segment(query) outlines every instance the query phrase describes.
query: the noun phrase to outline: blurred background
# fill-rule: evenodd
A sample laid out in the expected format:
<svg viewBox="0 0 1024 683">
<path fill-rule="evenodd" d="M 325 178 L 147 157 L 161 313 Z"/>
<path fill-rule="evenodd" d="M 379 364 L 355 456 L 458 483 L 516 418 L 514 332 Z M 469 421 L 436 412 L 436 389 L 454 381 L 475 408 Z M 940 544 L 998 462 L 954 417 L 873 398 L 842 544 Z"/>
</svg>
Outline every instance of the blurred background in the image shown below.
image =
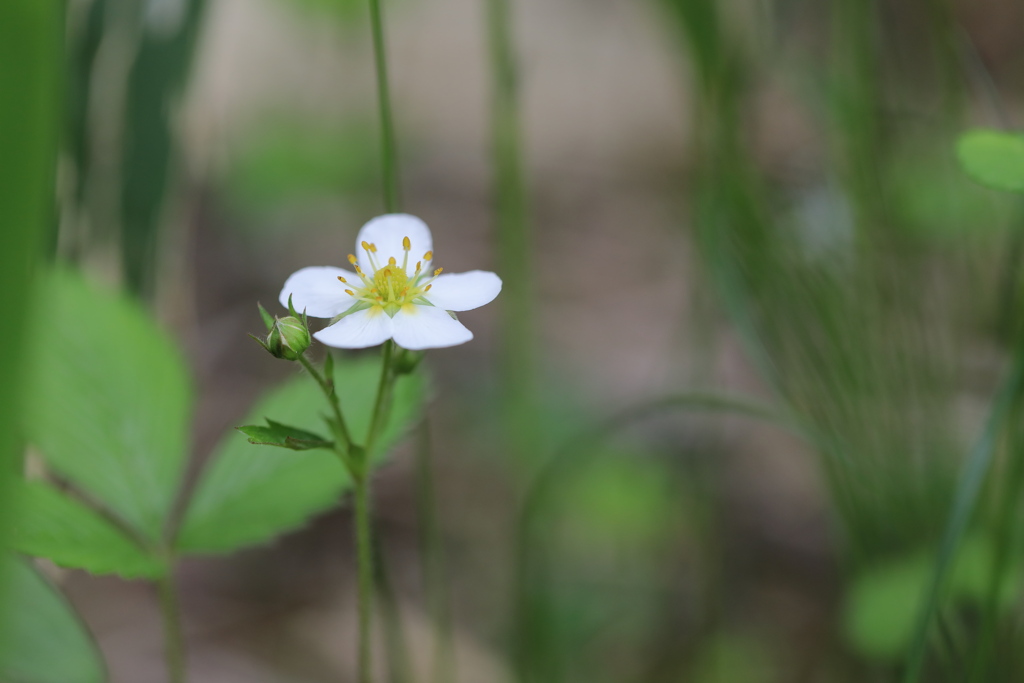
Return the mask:
<svg viewBox="0 0 1024 683">
<path fill-rule="evenodd" d="M 525 0 L 511 3 L 526 199 L 529 257 L 505 273 L 495 205 L 492 54 L 484 1 L 392 0 L 385 7 L 404 211 L 423 217 L 434 232 L 436 263 L 449 271 L 497 270 L 507 285 L 496 304 L 461 316 L 477 337 L 468 345 L 427 354 L 433 382 L 429 435 L 408 440 L 377 475 L 374 488 L 381 561 L 378 681 L 795 683 L 897 680 L 964 456 L 981 427 L 1018 331 L 1024 238 L 1020 200 L 972 184 L 955 163 L 954 141 L 969 126 L 1019 127 L 1024 8 L 1008 0 Z M 295 373 L 245 337 L 261 330 L 256 301 L 272 310 L 285 277 L 306 265 L 341 265 L 362 223 L 382 212 L 378 114 L 368 16 L 363 0 L 69 0 L 66 9 L 66 64 L 56 227 L 46 239 L 50 253 L 140 297 L 181 344 L 198 387 L 193 471 L 264 392 Z M 226 557 L 186 561 L 179 571 L 191 682 L 242 683 L 354 680 L 355 601 L 350 512 L 343 506 L 273 544 Z M 1023 681 L 1020 590 L 1020 425 L 999 433 L 997 460 L 956 562 L 923 680 L 965 680 L 981 626 L 994 623 L 986 681 Z M 113 682 L 165 681 L 159 617 L 149 585 L 61 570 L 54 574 L 102 648 Z M 437 513 L 426 505 L 413 453 L 428 439 Z M 517 353 L 505 340 L 529 340 L 530 354 Z M 990 610 L 992 581 L 1006 589 Z M 526 321 L 506 312 L 519 304 L 530 312 Z M 732 410 L 731 400 L 771 410 Z"/>
</svg>

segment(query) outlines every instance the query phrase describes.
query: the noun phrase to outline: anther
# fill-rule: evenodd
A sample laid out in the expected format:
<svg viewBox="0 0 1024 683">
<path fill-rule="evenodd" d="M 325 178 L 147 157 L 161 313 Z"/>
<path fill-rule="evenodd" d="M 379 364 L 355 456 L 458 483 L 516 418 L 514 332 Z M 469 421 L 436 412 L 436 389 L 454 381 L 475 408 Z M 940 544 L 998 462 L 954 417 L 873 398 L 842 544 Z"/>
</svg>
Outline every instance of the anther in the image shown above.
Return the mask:
<svg viewBox="0 0 1024 683">
<path fill-rule="evenodd" d="M 411 243 L 410 238 L 407 236 L 403 238 L 403 247 L 405 251 L 410 251 L 411 249 Z"/>
<path fill-rule="evenodd" d="M 355 255 L 349 254 L 348 257 L 349 262 L 354 265 L 357 263 L 357 259 Z"/>
<path fill-rule="evenodd" d="M 434 276 L 437 277 L 443 270 L 443 268 L 437 268 L 434 272 Z"/>
<path fill-rule="evenodd" d="M 351 296 L 354 296 L 354 292 L 352 290 L 346 289 L 345 292 Z"/>
<path fill-rule="evenodd" d="M 389 257 L 389 265 L 392 266 L 396 266 L 397 264 L 397 262 L 395 258 L 393 257 Z"/>
<path fill-rule="evenodd" d="M 347 281 L 344 277 L 340 276 L 336 277 L 339 281 L 343 283 L 347 283 Z"/>
<path fill-rule="evenodd" d="M 373 250 L 371 246 L 368 242 L 364 240 L 361 243 L 362 248 L 366 251 L 372 253 Z"/>
<path fill-rule="evenodd" d="M 424 260 L 428 261 L 432 260 L 433 254 L 432 250 L 426 252 L 423 257 Z"/>
<path fill-rule="evenodd" d="M 363 272 L 361 268 L 357 265 L 356 264 L 355 269 L 357 274 L 362 275 L 363 275 Z"/>
<path fill-rule="evenodd" d="M 428 291 L 432 288 L 432 284 L 429 284 L 425 287 L 424 292 Z"/>
</svg>

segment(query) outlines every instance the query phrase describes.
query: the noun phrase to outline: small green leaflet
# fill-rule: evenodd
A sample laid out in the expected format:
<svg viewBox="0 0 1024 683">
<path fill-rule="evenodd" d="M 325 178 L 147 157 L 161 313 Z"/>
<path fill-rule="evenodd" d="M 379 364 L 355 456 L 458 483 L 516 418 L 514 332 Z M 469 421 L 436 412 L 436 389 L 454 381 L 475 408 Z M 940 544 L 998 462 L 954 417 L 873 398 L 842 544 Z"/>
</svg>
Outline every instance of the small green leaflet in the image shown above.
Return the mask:
<svg viewBox="0 0 1024 683">
<path fill-rule="evenodd" d="M 267 426 L 251 425 L 236 427 L 249 438 L 249 443 L 259 445 L 269 445 L 287 448 L 292 450 L 333 449 L 334 443 L 312 432 L 288 426 L 266 417 Z"/>
</svg>

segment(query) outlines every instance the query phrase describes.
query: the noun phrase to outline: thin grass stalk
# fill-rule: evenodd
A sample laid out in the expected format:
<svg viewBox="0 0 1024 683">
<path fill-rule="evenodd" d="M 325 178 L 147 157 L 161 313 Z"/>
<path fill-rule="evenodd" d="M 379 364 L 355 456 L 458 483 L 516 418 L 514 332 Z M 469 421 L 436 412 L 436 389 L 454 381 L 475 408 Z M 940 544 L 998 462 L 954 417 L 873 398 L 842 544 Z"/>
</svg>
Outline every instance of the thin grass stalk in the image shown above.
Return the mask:
<svg viewBox="0 0 1024 683">
<path fill-rule="evenodd" d="M 1009 461 L 1006 476 L 998 478 L 1001 487 L 993 532 L 995 555 L 990 575 L 987 595 L 980 616 L 980 632 L 976 641 L 970 663 L 970 676 L 966 680 L 975 683 L 987 680 L 991 667 L 991 656 L 994 650 L 996 634 L 1000 616 L 1000 605 L 1009 577 L 1012 556 L 1016 550 L 1013 546 L 1013 541 L 1019 530 L 1017 515 L 1021 498 L 1024 493 L 1024 435 L 1019 424 L 1012 420 L 1008 423 L 1007 446 L 1007 457 Z M 1011 411 L 1011 415 L 1020 415 L 1022 406 L 1019 401 Z"/>
<path fill-rule="evenodd" d="M 524 452 L 534 448 L 536 433 L 533 407 L 535 362 L 533 316 L 534 301 L 532 283 L 534 278 L 531 250 L 531 230 L 528 217 L 526 184 L 522 150 L 519 95 L 519 79 L 512 33 L 512 9 L 510 0 L 488 0 L 487 13 L 491 76 L 491 128 L 499 272 L 503 278 L 501 336 L 501 375 L 507 436 L 515 451 Z"/>
<path fill-rule="evenodd" d="M 0 323 L 0 337 L 5 341 L 0 359 L 0 447 L 0 553 L 7 549 L 7 532 L 15 513 L 10 492 L 19 476 L 23 446 L 22 421 L 23 394 L 27 381 L 23 354 L 28 348 L 25 319 L 33 293 L 33 275 L 40 260 L 43 237 L 54 223 L 54 179 L 60 109 L 59 94 L 63 63 L 63 3 L 56 0 L 4 0 L 0 5 L 0 290 L 24 312 L 4 316 Z M 0 603 L 0 619 L 5 613 Z"/>
<path fill-rule="evenodd" d="M 381 154 L 383 185 L 383 201 L 386 212 L 391 213 L 398 211 L 399 201 L 399 176 L 395 136 L 391 103 L 382 8 L 382 0 L 369 0 L 369 4 L 377 84 L 381 141 Z"/>
<path fill-rule="evenodd" d="M 943 592 L 955 561 L 957 551 L 976 509 L 982 488 L 991 468 L 1000 432 L 1013 408 L 1024 395 L 1024 337 L 1020 338 L 1015 350 L 1011 368 L 994 401 L 984 428 L 968 458 L 957 485 L 949 516 L 915 628 L 912 642 L 906 656 L 903 683 L 918 683 L 928 650 L 928 639 L 932 624 L 939 609 Z"/>
</svg>

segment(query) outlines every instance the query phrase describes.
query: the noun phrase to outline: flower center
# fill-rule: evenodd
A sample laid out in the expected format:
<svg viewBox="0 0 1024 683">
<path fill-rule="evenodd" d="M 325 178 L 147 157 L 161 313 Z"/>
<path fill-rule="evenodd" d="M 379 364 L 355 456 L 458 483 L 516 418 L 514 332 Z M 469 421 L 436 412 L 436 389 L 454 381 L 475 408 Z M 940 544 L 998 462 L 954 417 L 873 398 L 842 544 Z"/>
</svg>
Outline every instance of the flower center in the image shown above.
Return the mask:
<svg viewBox="0 0 1024 683">
<path fill-rule="evenodd" d="M 412 276 L 407 273 L 409 252 L 411 248 L 410 240 L 407 236 L 403 241 L 405 256 L 401 265 L 391 256 L 385 265 L 380 265 L 376 256 L 377 250 L 376 245 L 363 242 L 362 245 L 367 254 L 370 266 L 373 270 L 372 277 L 367 276 L 359 265 L 354 254 L 347 257 L 360 278 L 362 284 L 354 289 L 346 289 L 345 292 L 359 300 L 351 310 L 378 307 L 392 317 L 404 306 L 414 304 L 430 304 L 422 297 L 430 290 L 432 281 L 442 272 L 441 267 L 435 270 L 432 277 L 422 272 L 422 261 L 417 262 Z M 423 260 L 430 261 L 434 252 L 428 251 L 423 255 Z M 348 284 L 346 279 L 338 277 L 343 284 Z"/>
<path fill-rule="evenodd" d="M 408 288 L 409 279 L 404 269 L 400 269 L 396 266 L 388 265 L 376 271 L 373 278 L 374 283 L 377 291 L 383 294 L 385 301 L 396 301 L 401 299 Z"/>
</svg>

